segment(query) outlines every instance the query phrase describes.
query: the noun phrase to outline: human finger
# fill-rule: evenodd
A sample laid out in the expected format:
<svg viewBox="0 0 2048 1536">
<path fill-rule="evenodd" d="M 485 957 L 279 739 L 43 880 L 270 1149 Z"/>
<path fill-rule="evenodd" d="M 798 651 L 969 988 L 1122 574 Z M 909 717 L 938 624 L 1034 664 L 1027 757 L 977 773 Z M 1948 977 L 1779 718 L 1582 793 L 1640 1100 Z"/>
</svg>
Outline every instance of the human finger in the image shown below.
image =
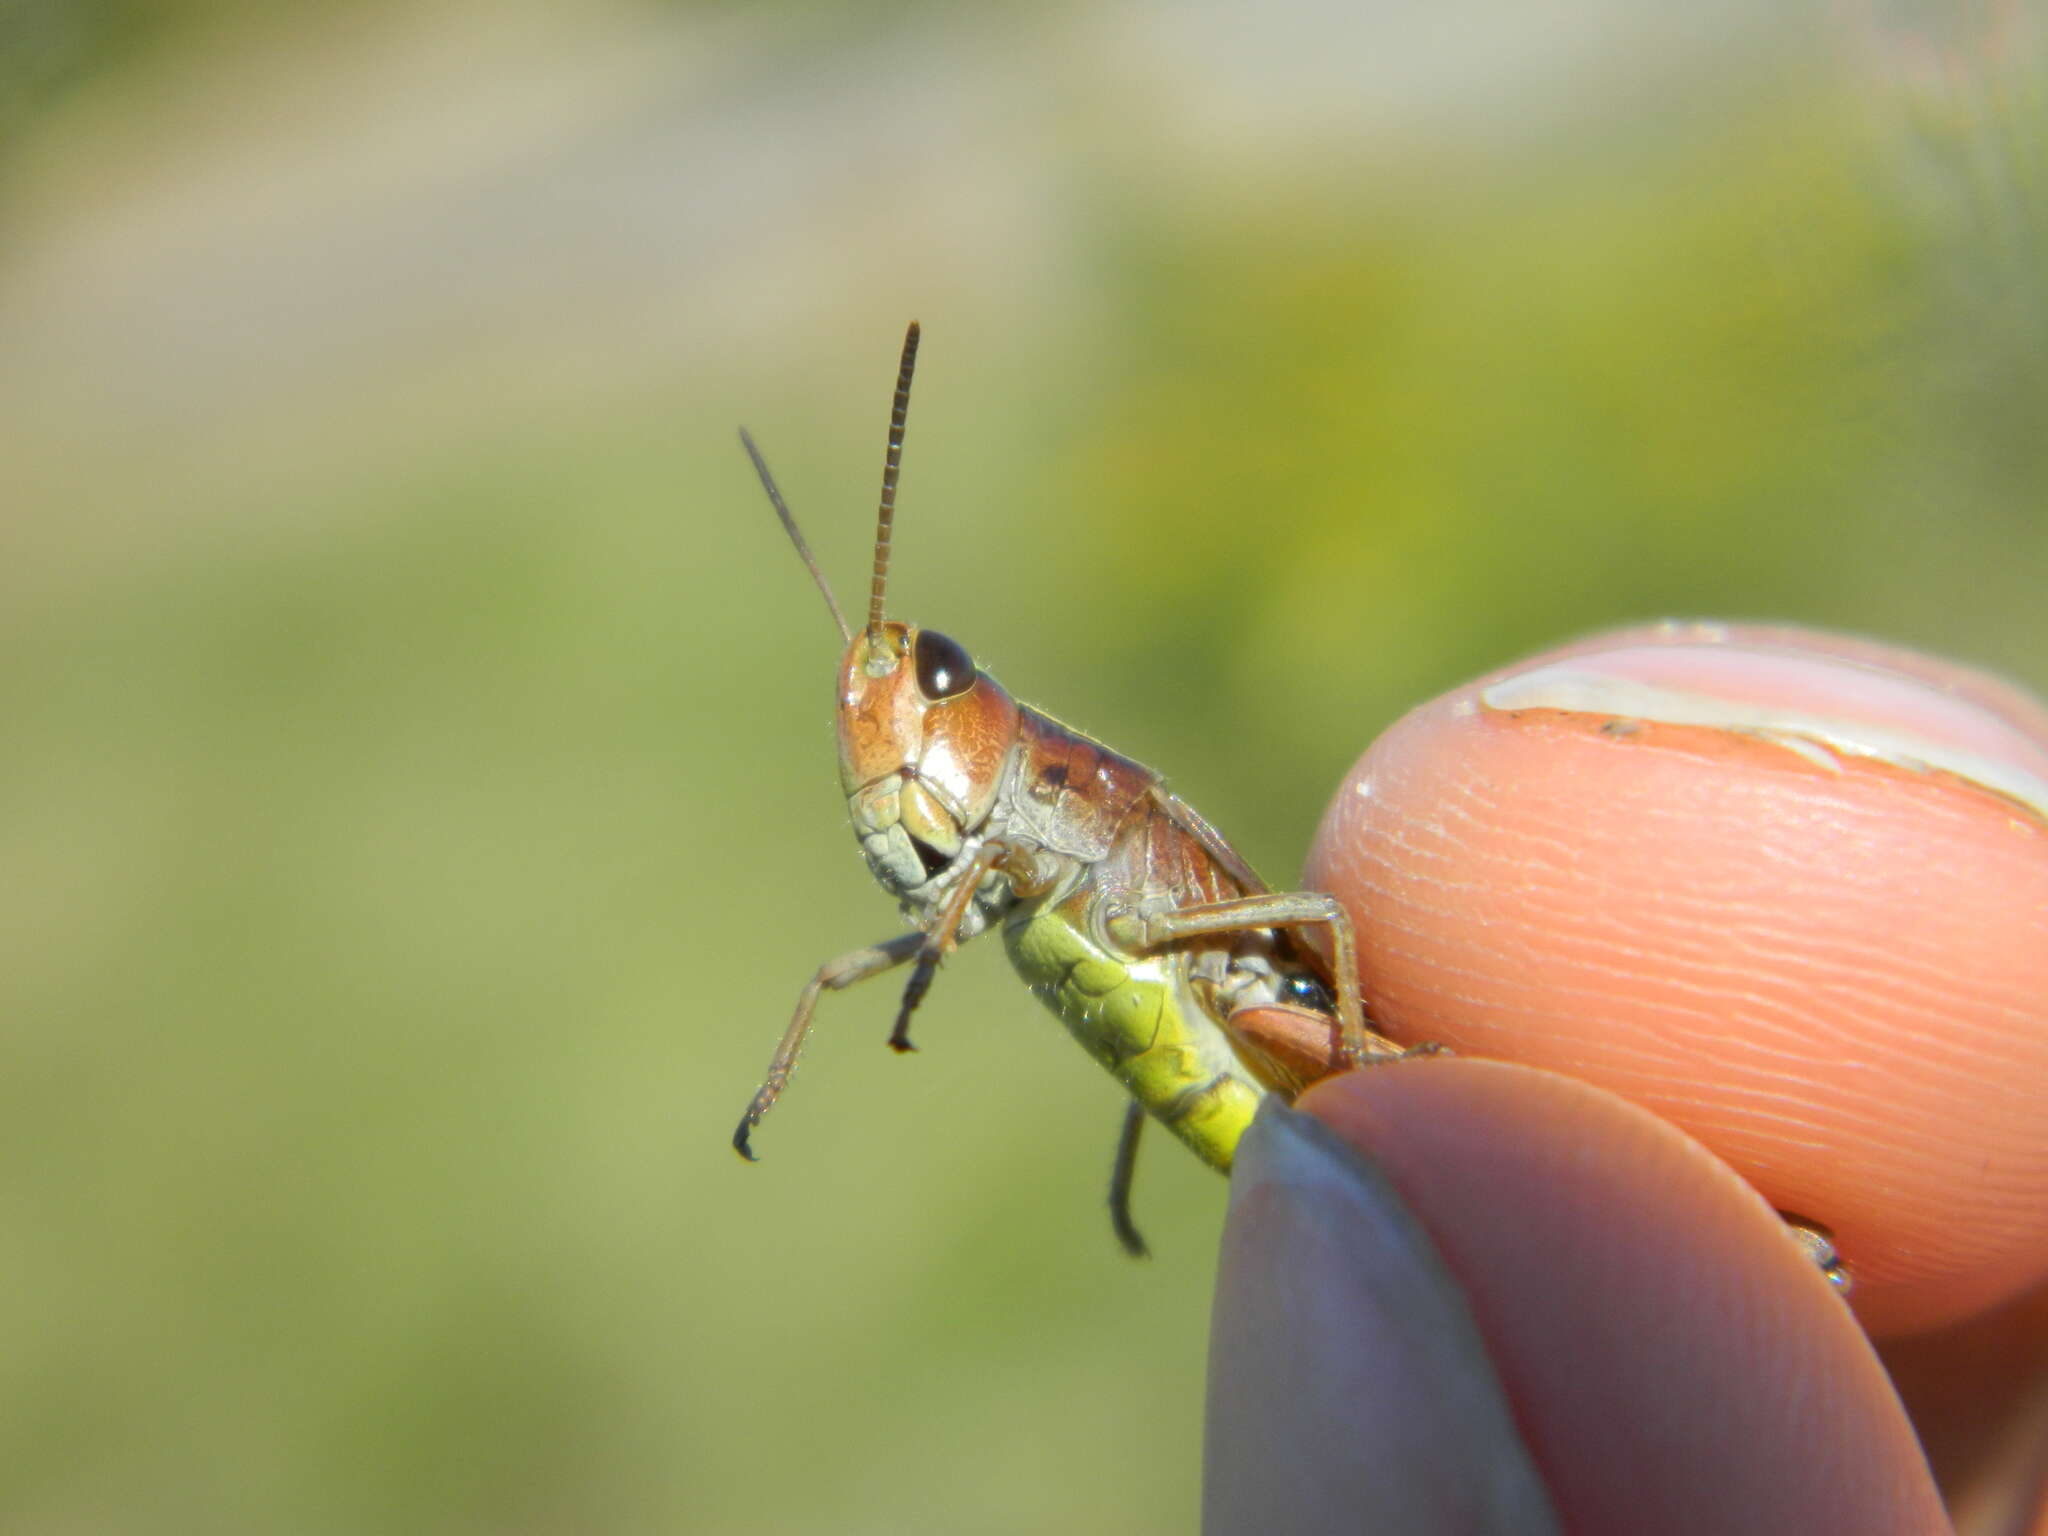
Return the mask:
<svg viewBox="0 0 2048 1536">
<path fill-rule="evenodd" d="M 1946 1526 L 1911 1430 L 1861 1330 L 1763 1202 L 1715 1158 L 1664 1122 L 1605 1093 L 1544 1072 L 1496 1063 L 1444 1059 L 1369 1068 L 1318 1085 L 1295 1112 L 1267 1111 L 1246 1139 L 1234 1179 L 1212 1337 L 1205 1526 L 1218 1531 L 1453 1530 L 1693 1531 L 1778 1530 L 1936 1531 Z"/>
<path fill-rule="evenodd" d="M 2048 716 L 2017 691 L 1959 667 L 1863 642 L 1786 630 L 1667 626 L 1595 638 L 1499 672 L 1413 711 L 1371 746 L 1335 797 L 1310 858 L 1307 884 L 1336 892 L 1357 924 L 1363 985 L 1378 1027 L 1402 1042 L 1439 1041 L 1464 1054 L 1536 1064 L 1607 1088 L 1688 1130 L 1779 1207 L 1827 1225 L 1855 1275 L 1858 1314 L 1877 1332 L 1931 1328 L 1989 1307 L 2048 1277 Z"/>
</svg>

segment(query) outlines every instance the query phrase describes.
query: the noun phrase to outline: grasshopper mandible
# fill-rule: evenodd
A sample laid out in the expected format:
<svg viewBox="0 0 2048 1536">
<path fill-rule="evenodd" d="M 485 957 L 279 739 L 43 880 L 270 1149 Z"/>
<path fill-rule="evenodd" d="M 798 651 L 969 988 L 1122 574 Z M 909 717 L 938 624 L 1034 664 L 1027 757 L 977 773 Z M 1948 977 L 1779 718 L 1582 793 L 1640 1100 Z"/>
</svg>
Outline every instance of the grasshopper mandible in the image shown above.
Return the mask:
<svg viewBox="0 0 2048 1536">
<path fill-rule="evenodd" d="M 1265 1092 L 1292 1096 L 1329 1072 L 1410 1052 L 1370 1030 L 1362 1007 L 1352 926 L 1336 899 L 1323 893 L 1270 891 L 1229 843 L 1149 769 L 1012 697 L 947 635 L 884 616 L 894 504 L 919 327 L 910 324 L 891 408 L 867 623 L 851 629 L 749 434 L 740 435 L 772 504 L 830 608 L 844 641 L 837 714 L 840 773 L 855 831 L 872 874 L 915 925 L 910 932 L 826 962 L 803 989 L 790 1023 L 732 1141 L 751 1161 L 750 1135 L 789 1083 L 821 994 L 911 964 L 889 1042 L 910 1051 L 909 1022 L 945 954 L 998 924 L 1018 974 L 1129 1093 L 1109 1191 L 1114 1231 L 1129 1253 L 1145 1253 L 1128 1205 L 1139 1137 L 1147 1112 L 1223 1173 Z M 1280 1009 L 1300 1027 L 1252 1031 L 1236 1022 L 1248 1009 Z M 1312 926 L 1328 935 L 1328 959 L 1297 937 Z"/>
</svg>

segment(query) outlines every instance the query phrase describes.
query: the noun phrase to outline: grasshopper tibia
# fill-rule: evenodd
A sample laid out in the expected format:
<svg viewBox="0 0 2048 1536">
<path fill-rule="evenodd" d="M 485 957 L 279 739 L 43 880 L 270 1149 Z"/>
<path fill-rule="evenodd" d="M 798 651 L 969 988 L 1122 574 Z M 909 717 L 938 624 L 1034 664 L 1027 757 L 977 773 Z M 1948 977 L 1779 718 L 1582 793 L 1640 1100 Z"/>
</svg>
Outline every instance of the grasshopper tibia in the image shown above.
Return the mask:
<svg viewBox="0 0 2048 1536">
<path fill-rule="evenodd" d="M 1134 1222 L 1130 1204 L 1138 1147 L 1148 1113 L 1142 1105 L 1134 1101 L 1125 1107 L 1113 1167 L 1108 1202 L 1114 1233 L 1127 1256 L 1139 1259 L 1150 1258 L 1149 1248 Z"/>
</svg>

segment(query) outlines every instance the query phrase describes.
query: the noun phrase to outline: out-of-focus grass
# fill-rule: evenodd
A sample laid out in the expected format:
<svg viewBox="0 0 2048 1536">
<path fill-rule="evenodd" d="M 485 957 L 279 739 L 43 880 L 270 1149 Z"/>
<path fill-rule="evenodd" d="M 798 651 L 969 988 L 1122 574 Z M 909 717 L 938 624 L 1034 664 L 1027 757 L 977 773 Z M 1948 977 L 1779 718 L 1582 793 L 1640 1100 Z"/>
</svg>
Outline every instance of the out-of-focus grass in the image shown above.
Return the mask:
<svg viewBox="0 0 2048 1536">
<path fill-rule="evenodd" d="M 423 289 L 405 259 L 434 227 L 366 235 L 349 258 L 388 257 L 390 338 L 328 355 L 223 304 L 123 342 L 57 322 L 16 275 L 63 251 L 64 224 L 0 248 L 0 335 L 61 390 L 13 381 L 0 756 L 0 1097 L 9 1392 L 0 1414 L 0 1523 L 12 1530 L 1186 1530 L 1194 1516 L 1208 1268 L 1224 1187 L 1164 1144 L 1151 1148 L 1139 1198 L 1159 1259 L 1123 1263 L 1098 1209 L 1117 1097 L 986 951 L 948 965 L 906 1061 L 883 1050 L 891 992 L 830 998 L 804 1070 L 744 1169 L 724 1146 L 804 977 L 821 958 L 895 931 L 847 837 L 830 766 L 831 629 L 761 501 L 731 429 L 753 426 L 843 594 L 857 598 L 898 326 L 915 308 L 928 325 L 898 540 L 899 611 L 954 632 L 1016 691 L 1149 760 L 1285 880 L 1340 769 L 1395 712 L 1469 673 L 1583 628 L 1666 613 L 1782 617 L 1872 630 L 2048 678 L 2042 444 L 2041 294 L 1959 217 L 1917 198 L 1854 75 L 1828 66 L 1665 77 L 1666 111 L 1617 98 L 1509 136 L 1300 137 L 1220 166 L 1137 121 L 1051 22 L 1015 58 L 976 41 L 921 57 L 964 122 L 1014 158 L 969 176 L 992 229 L 1027 195 L 1059 219 L 1030 250 L 975 246 L 949 219 L 968 199 L 930 141 L 895 146 L 922 212 L 891 263 L 718 206 L 799 291 L 750 332 L 722 317 L 734 268 L 681 277 L 660 322 L 688 343 L 658 365 L 605 323 L 609 266 L 564 279 L 599 330 L 582 353 L 550 333 L 548 293 L 479 305 L 462 328 L 403 306 L 490 287 L 490 242 Z M 688 48 L 679 174 L 749 112 L 787 130 L 762 188 L 859 116 L 790 117 L 874 60 L 797 34 L 744 53 L 714 91 Z M 160 340 L 240 321 L 256 387 L 229 390 Z M 152 132 L 148 92 L 96 105 L 82 177 Z M 562 259 L 612 251 L 581 164 L 531 218 L 582 220 Z M 59 116 L 33 169 L 41 206 L 92 207 Z M 960 104 L 1040 92 L 1061 104 L 1053 141 Z M 278 279 L 311 313 L 363 293 L 312 260 Z M 887 274 L 851 301 L 844 262 Z M 2037 96 L 1998 106 L 2037 129 Z"/>
</svg>

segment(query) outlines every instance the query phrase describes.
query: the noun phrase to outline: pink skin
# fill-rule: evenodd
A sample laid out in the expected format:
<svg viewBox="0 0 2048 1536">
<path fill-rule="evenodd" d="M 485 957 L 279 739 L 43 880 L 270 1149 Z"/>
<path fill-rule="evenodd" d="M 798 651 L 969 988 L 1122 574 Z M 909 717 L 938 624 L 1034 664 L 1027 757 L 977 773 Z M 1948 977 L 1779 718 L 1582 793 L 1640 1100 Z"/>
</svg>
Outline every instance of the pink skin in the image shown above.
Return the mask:
<svg viewBox="0 0 2048 1536">
<path fill-rule="evenodd" d="M 1414 1514 L 1413 1529 L 1466 1529 L 1472 1491 L 1520 1458 L 1564 1529 L 1940 1530 L 1941 1511 L 1908 1416 L 1864 1334 L 1947 1328 L 1889 1351 L 1954 1496 L 1983 1500 L 1994 1463 L 2023 1501 L 2047 1440 L 2048 1304 L 2048 892 L 2048 713 L 2012 688 L 1946 664 L 1858 641 L 1794 631 L 1688 627 L 1599 636 L 1494 674 L 1415 711 L 1373 744 L 1331 804 L 1304 883 L 1337 892 L 1358 922 L 1366 992 L 1379 1026 L 1401 1041 L 1441 1040 L 1459 1054 L 1352 1073 L 1317 1085 L 1299 1106 L 1364 1155 L 1392 1195 L 1387 1222 L 1344 1204 L 1366 1185 L 1285 1135 L 1254 1130 L 1232 1190 L 1212 1354 L 1208 1496 L 1216 1530 L 1242 1511 L 1286 1529 L 1348 1529 L 1365 1500 Z M 1857 1280 L 1851 1315 L 1784 1235 L 1773 1205 L 1830 1226 Z M 1472 1334 L 1406 1327 L 1414 1299 L 1450 1295 L 1470 1317 Z M 1473 1413 L 1442 1382 L 1489 1381 L 1506 1410 Z M 1943 1450 L 1957 1402 L 1985 1408 Z"/>
<path fill-rule="evenodd" d="M 1781 631 L 1743 632 L 1709 643 L 1658 631 L 1612 636 L 1507 670 L 1414 711 L 1372 746 L 1332 803 L 1306 881 L 1338 893 L 1358 919 L 1365 989 L 1383 1029 L 1401 1041 L 1439 1040 L 1462 1054 L 1544 1067 L 1608 1089 L 1688 1131 L 1777 1205 L 1828 1225 L 1856 1273 L 1856 1312 L 1874 1333 L 1920 1330 L 1975 1313 L 2048 1277 L 2048 806 L 2029 807 L 1973 778 L 2002 762 L 2048 789 L 2048 719 L 1982 678 L 1861 643 Z M 1831 747 L 1832 764 L 1737 724 L 1616 723 L 1616 715 L 1579 709 L 1486 707 L 1489 685 L 1535 676 L 1562 656 L 1629 704 L 1633 686 L 1716 700 L 1774 732 L 1811 720 L 1819 740 L 1906 743 L 1935 768 L 1905 768 Z"/>
</svg>

